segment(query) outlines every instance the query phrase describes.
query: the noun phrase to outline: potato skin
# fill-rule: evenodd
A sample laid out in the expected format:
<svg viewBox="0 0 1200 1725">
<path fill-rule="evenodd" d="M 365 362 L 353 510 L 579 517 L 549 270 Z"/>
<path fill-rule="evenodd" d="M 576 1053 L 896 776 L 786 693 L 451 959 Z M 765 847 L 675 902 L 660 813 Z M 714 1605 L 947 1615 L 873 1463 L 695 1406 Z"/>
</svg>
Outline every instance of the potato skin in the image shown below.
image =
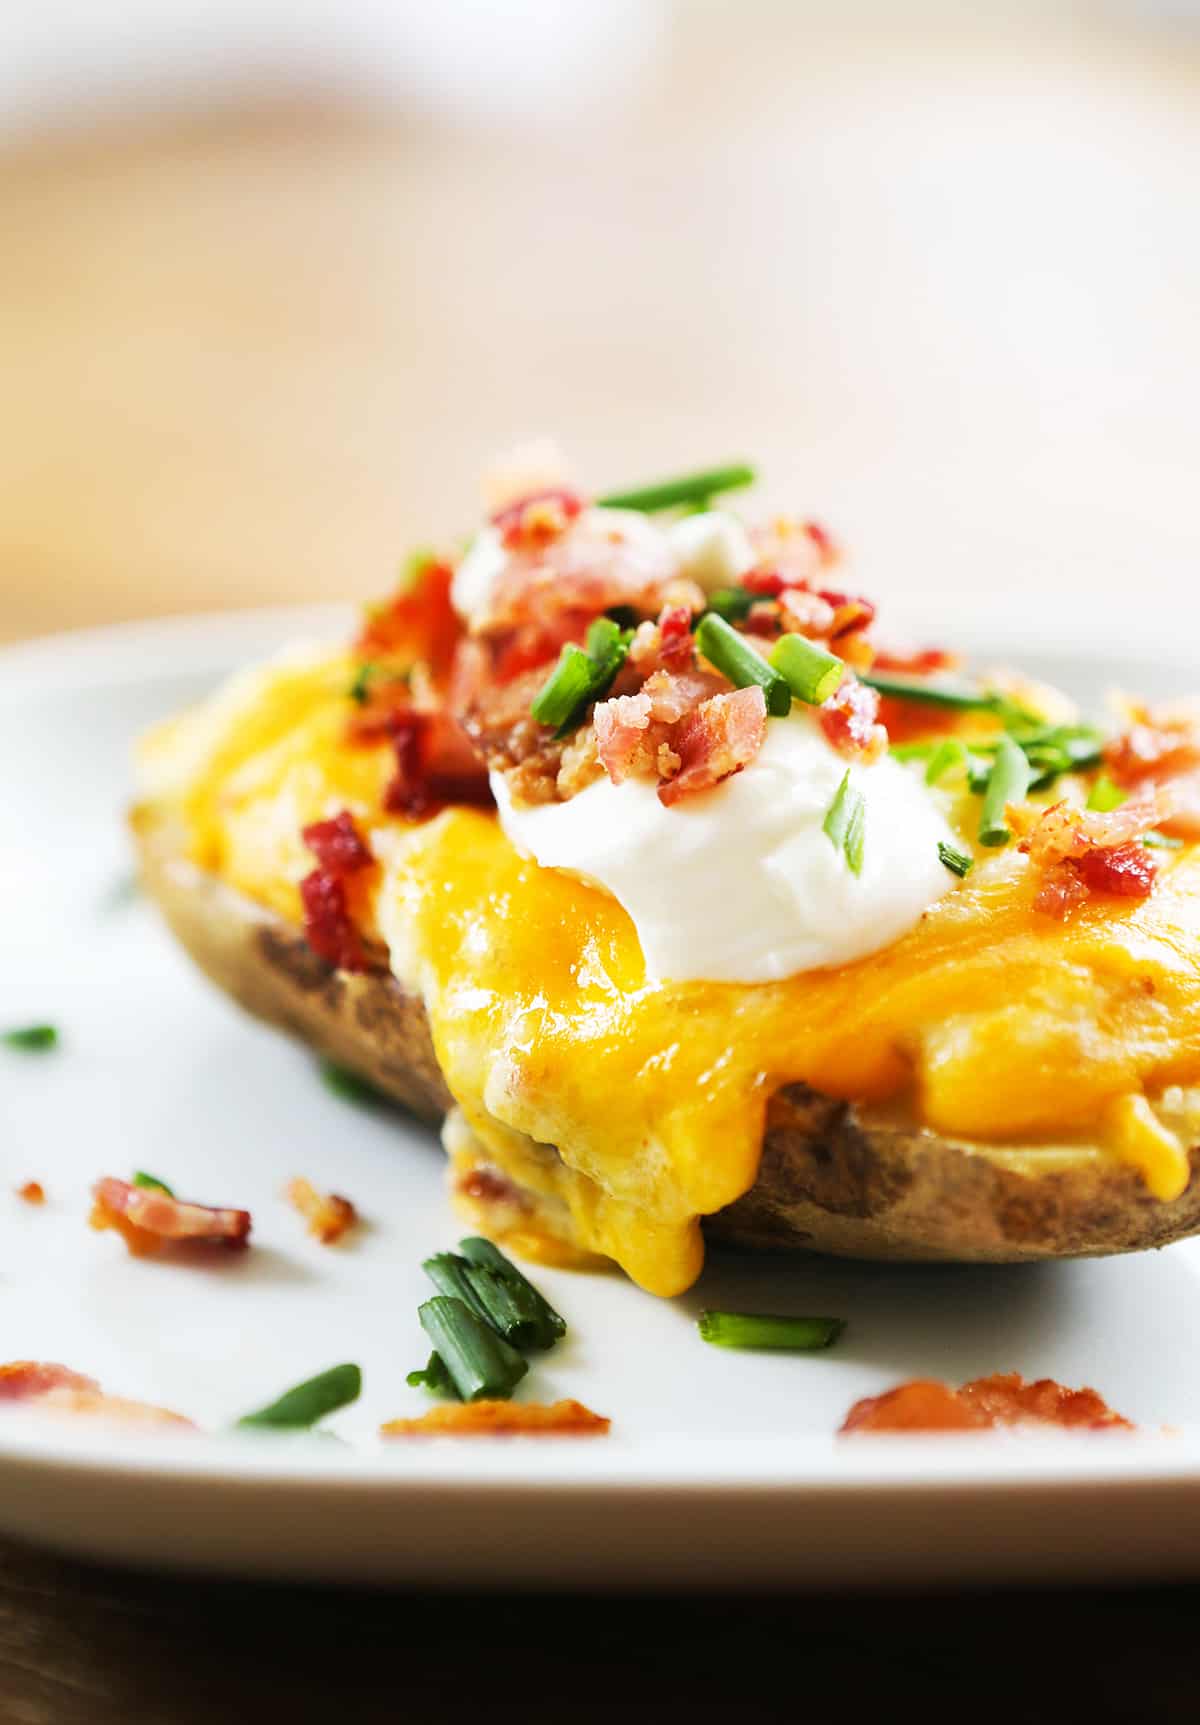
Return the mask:
<svg viewBox="0 0 1200 1725">
<path fill-rule="evenodd" d="M 1046 1170 L 1030 1171 L 1038 1153 L 943 1138 L 792 1084 L 774 1093 L 768 1108 L 761 1165 L 754 1187 L 735 1203 L 704 1221 L 710 1241 L 760 1252 L 815 1252 L 873 1260 L 1010 1262 L 1117 1253 L 1165 1245 L 1200 1229 L 1200 1146 L 1190 1147 L 1190 1182 L 1180 1198 L 1166 1202 L 1151 1197 L 1135 1170 L 1110 1157 L 1055 1151 Z M 350 1069 L 426 1121 L 439 1122 L 453 1102 L 437 1064 L 424 1005 L 385 971 L 352 975 L 334 970 L 312 952 L 300 932 L 188 862 L 173 818 L 143 804 L 132 816 L 144 884 L 182 945 L 213 981 L 253 1014 L 292 1033 L 321 1054 Z"/>
</svg>

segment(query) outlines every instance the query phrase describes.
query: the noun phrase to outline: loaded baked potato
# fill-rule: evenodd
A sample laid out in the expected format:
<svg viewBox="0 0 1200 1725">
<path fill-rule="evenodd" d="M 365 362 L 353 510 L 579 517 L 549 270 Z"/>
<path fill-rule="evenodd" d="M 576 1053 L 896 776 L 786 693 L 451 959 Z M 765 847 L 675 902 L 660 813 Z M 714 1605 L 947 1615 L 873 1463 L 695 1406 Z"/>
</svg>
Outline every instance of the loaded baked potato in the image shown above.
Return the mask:
<svg viewBox="0 0 1200 1725">
<path fill-rule="evenodd" d="M 294 648 L 144 739 L 134 825 L 146 883 L 184 947 L 234 997 L 444 1129 L 454 1194 L 474 1226 L 531 1255 L 614 1259 L 652 1292 L 678 1293 L 699 1274 L 704 1240 L 865 1257 L 1001 1261 L 1124 1251 L 1168 1242 L 1200 1227 L 1196 1121 L 1200 1111 L 1200 876 L 1191 793 L 1200 745 L 1190 717 L 1130 711 L 1125 731 L 1103 740 L 1049 691 L 1007 681 L 966 682 L 942 652 L 902 656 L 880 648 L 871 603 L 834 588 L 835 547 L 815 524 L 782 520 L 752 534 L 725 508 L 680 512 L 746 476 L 733 470 L 589 504 L 553 474 L 512 479 L 461 559 L 418 558 L 399 596 L 369 614 L 352 648 Z"/>
</svg>

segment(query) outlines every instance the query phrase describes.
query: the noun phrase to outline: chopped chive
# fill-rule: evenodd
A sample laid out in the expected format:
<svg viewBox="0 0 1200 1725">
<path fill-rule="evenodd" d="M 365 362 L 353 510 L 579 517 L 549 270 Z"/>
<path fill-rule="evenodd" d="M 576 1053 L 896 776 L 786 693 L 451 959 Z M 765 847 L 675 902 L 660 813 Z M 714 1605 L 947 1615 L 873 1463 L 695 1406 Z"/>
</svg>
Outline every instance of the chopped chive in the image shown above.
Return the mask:
<svg viewBox="0 0 1200 1725">
<path fill-rule="evenodd" d="M 590 625 L 586 640 L 586 650 L 572 643 L 564 645 L 555 668 L 532 702 L 531 715 L 538 723 L 554 727 L 559 735 L 565 734 L 578 722 L 587 706 L 606 692 L 624 661 L 633 634 L 608 617 L 600 617 Z"/>
<path fill-rule="evenodd" d="M 1027 794 L 1031 777 L 1030 765 L 1023 751 L 1011 737 L 1005 735 L 999 740 L 984 794 L 979 830 L 979 843 L 992 847 L 1005 845 L 1012 836 L 1006 822 L 1005 813 L 1007 804 L 1021 802 Z"/>
<path fill-rule="evenodd" d="M 507 1399 L 528 1368 L 523 1357 L 485 1324 L 461 1300 L 437 1294 L 419 1307 L 418 1314 L 422 1327 L 430 1338 L 461 1398 L 467 1402 L 484 1398 Z"/>
<path fill-rule="evenodd" d="M 411 1387 L 424 1387 L 431 1395 L 445 1399 L 460 1400 L 459 1393 L 440 1355 L 435 1350 L 430 1356 L 425 1368 L 415 1370 L 407 1374 L 406 1383 Z"/>
<path fill-rule="evenodd" d="M 707 608 L 732 624 L 744 620 L 760 597 L 741 587 L 718 588 L 708 595 Z"/>
<path fill-rule="evenodd" d="M 538 1290 L 493 1242 L 481 1237 L 470 1237 L 459 1241 L 459 1251 L 470 1263 L 492 1271 L 510 1285 L 523 1310 L 535 1312 L 542 1339 L 535 1345 L 547 1348 L 567 1333 L 567 1323 Z"/>
<path fill-rule="evenodd" d="M 146 1172 L 139 1170 L 133 1174 L 132 1184 L 136 1187 L 159 1192 L 170 1198 L 176 1197 L 173 1189 L 160 1179 Z"/>
<path fill-rule="evenodd" d="M 997 711 L 1000 698 L 993 692 L 947 682 L 937 682 L 887 673 L 866 671 L 858 673 L 859 680 L 886 696 L 934 706 L 966 711 Z"/>
<path fill-rule="evenodd" d="M 532 1285 L 504 1259 L 505 1271 L 449 1253 L 441 1253 L 425 1261 L 423 1267 L 439 1293 L 458 1299 L 508 1343 L 523 1351 L 551 1347 L 561 1332 L 553 1329 L 549 1320 L 557 1317 Z"/>
<path fill-rule="evenodd" d="M 368 696 L 368 686 L 371 678 L 376 672 L 378 668 L 373 662 L 364 661 L 358 668 L 348 692 L 349 698 L 360 705 L 365 704 Z"/>
<path fill-rule="evenodd" d="M 1173 850 L 1182 848 L 1184 842 L 1181 838 L 1165 834 L 1157 829 L 1153 829 L 1142 835 L 1142 842 L 1146 847 Z"/>
<path fill-rule="evenodd" d="M 639 488 L 610 493 L 596 500 L 600 507 L 629 509 L 648 513 L 682 505 L 701 504 L 705 507 L 716 494 L 746 487 L 754 483 L 756 476 L 754 469 L 744 464 L 731 464 L 726 466 L 703 471 Z"/>
<path fill-rule="evenodd" d="M 823 829 L 836 850 L 842 852 L 852 873 L 859 877 L 863 864 L 865 833 L 865 800 L 862 794 L 850 781 L 850 769 L 847 768 L 823 822 Z"/>
<path fill-rule="evenodd" d="M 843 661 L 800 634 L 788 633 L 781 637 L 772 651 L 770 663 L 786 680 L 793 695 L 806 704 L 820 705 L 836 691 L 846 670 Z"/>
<path fill-rule="evenodd" d="M 928 740 L 890 745 L 889 753 L 897 760 L 903 762 L 918 760 L 928 761 L 936 751 L 936 745 Z"/>
<path fill-rule="evenodd" d="M 336 1366 L 291 1388 L 269 1405 L 236 1421 L 238 1428 L 306 1429 L 323 1417 L 355 1401 L 361 1392 L 362 1376 L 359 1365 L 347 1363 Z"/>
<path fill-rule="evenodd" d="M 345 1100 L 361 1103 L 381 1101 L 380 1093 L 367 1081 L 354 1072 L 330 1060 L 321 1060 L 319 1067 L 321 1079 L 328 1090 Z"/>
<path fill-rule="evenodd" d="M 13 1049 L 30 1052 L 39 1052 L 48 1051 L 58 1046 L 59 1034 L 57 1028 L 50 1024 L 36 1024 L 28 1026 L 12 1028 L 0 1033 L 0 1042 Z"/>
<path fill-rule="evenodd" d="M 419 586 L 428 570 L 438 562 L 437 553 L 430 548 L 420 548 L 408 553 L 401 566 L 400 585 L 401 591 L 411 591 Z"/>
<path fill-rule="evenodd" d="M 787 716 L 791 709 L 792 692 L 786 678 L 765 661 L 725 619 L 710 611 L 702 617 L 695 633 L 696 645 L 702 654 L 738 688 L 756 686 L 763 688 L 768 713 L 777 717 Z"/>
<path fill-rule="evenodd" d="M 940 860 L 949 871 L 963 879 L 973 866 L 973 859 L 967 854 L 948 844 L 939 840 L 938 851 Z"/>
<path fill-rule="evenodd" d="M 701 1338 L 708 1343 L 725 1347 L 787 1351 L 814 1351 L 829 1347 L 845 1329 L 845 1320 L 829 1317 L 739 1313 L 704 1309 L 699 1315 L 698 1327 Z"/>
<path fill-rule="evenodd" d="M 1087 809 L 1096 812 L 1111 812 L 1123 804 L 1127 798 L 1127 793 L 1121 790 L 1108 775 L 1102 774 L 1092 786 L 1087 799 Z"/>
<path fill-rule="evenodd" d="M 458 1299 L 472 1311 L 477 1318 L 486 1323 L 491 1321 L 485 1304 L 476 1293 L 468 1272 L 471 1267 L 466 1259 L 447 1252 L 434 1255 L 423 1261 L 422 1267 L 439 1294 Z"/>
<path fill-rule="evenodd" d="M 945 740 L 936 747 L 928 761 L 925 774 L 925 781 L 928 786 L 936 786 L 947 773 L 957 768 L 965 768 L 967 763 L 967 749 L 960 739 L 951 738 Z"/>
</svg>

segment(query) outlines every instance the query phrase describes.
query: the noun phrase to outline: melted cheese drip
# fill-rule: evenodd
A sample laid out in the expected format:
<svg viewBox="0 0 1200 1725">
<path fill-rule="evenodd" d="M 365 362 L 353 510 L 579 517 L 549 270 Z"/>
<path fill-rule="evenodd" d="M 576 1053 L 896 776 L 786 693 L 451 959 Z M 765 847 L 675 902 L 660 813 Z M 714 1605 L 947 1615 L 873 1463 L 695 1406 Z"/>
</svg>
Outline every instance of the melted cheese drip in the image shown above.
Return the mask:
<svg viewBox="0 0 1200 1725">
<path fill-rule="evenodd" d="M 1034 913 L 1026 860 L 1011 850 L 981 865 L 894 945 L 855 964 L 759 984 L 649 982 L 630 917 L 606 894 L 519 857 L 492 816 L 460 808 L 417 827 L 380 814 L 382 790 L 393 770 L 390 749 L 345 747 L 347 661 L 267 670 L 218 725 L 209 709 L 159 729 L 146 745 L 157 793 L 177 803 L 190 829 L 193 859 L 261 903 L 298 923 L 297 882 L 313 863 L 298 836 L 301 825 L 347 806 L 361 819 L 382 861 L 373 912 L 401 980 L 424 994 L 439 1062 L 465 1119 L 500 1167 L 568 1213 L 577 1245 L 616 1259 L 643 1287 L 667 1295 L 687 1288 L 702 1266 L 699 1218 L 736 1200 L 755 1180 L 767 1100 L 777 1086 L 802 1079 L 827 1094 L 868 1102 L 908 1097 L 917 1119 L 947 1136 L 1013 1144 L 1095 1144 L 1138 1167 L 1155 1197 L 1176 1197 L 1187 1182 L 1186 1151 L 1145 1103 L 1145 1091 L 1200 1078 L 1200 849 L 1178 852 L 1149 900 L 1129 905 L 1094 899 L 1064 925 Z"/>
</svg>

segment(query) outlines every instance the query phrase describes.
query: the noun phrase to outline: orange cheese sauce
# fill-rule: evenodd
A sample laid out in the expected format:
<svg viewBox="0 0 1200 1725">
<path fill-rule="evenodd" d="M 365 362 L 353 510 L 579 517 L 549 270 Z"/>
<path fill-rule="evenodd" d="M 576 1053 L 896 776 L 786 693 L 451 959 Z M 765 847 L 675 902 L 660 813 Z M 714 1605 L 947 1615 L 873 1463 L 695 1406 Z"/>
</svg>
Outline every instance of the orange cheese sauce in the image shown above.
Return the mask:
<svg viewBox="0 0 1200 1725">
<path fill-rule="evenodd" d="M 867 1102 L 907 1097 L 917 1119 L 945 1135 L 1012 1144 L 1095 1142 L 1135 1164 L 1156 1197 L 1176 1197 L 1187 1181 L 1186 1151 L 1144 1100 L 1147 1092 L 1200 1079 L 1200 850 L 1170 854 L 1153 896 L 1137 903 L 1095 898 L 1064 924 L 1034 912 L 1027 862 L 1013 849 L 985 860 L 894 945 L 853 965 L 758 985 L 648 982 L 633 922 L 607 894 L 519 857 L 490 814 L 456 808 L 419 827 L 379 814 L 391 763 L 387 748 L 348 748 L 343 741 L 349 677 L 329 670 L 264 684 L 248 727 L 238 720 L 182 794 L 195 860 L 263 904 L 298 922 L 297 880 L 313 865 L 298 836 L 301 825 L 348 806 L 386 857 L 375 891 L 374 918 L 403 980 L 423 992 L 445 1080 L 489 1155 L 518 1182 L 565 1205 L 577 1245 L 615 1259 L 646 1289 L 672 1295 L 693 1282 L 703 1262 L 699 1218 L 732 1202 L 754 1184 L 768 1096 L 781 1084 L 801 1080 L 830 1095 Z M 171 748 L 161 730 L 150 745 Z"/>
</svg>

